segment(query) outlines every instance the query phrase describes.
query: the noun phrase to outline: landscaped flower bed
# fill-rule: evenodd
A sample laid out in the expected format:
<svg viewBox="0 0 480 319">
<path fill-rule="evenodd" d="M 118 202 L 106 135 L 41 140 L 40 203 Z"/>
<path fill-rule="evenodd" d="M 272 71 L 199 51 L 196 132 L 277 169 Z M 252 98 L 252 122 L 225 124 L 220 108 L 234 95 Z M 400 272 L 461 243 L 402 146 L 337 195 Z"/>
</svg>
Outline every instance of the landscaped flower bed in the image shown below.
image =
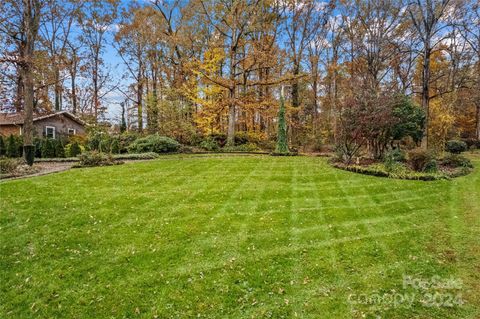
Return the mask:
<svg viewBox="0 0 480 319">
<path fill-rule="evenodd" d="M 463 156 L 458 152 L 451 152 L 441 157 L 435 157 L 432 153 L 419 149 L 410 150 L 406 155 L 403 151 L 396 149 L 385 154 L 383 161 L 369 158 L 359 158 L 355 160 L 355 163 L 343 161 L 337 158 L 330 161 L 331 165 L 337 168 L 353 172 L 369 175 L 402 179 L 413 180 L 422 180 L 426 181 L 451 178 L 469 174 L 472 170 L 473 166 L 469 159 Z"/>
<path fill-rule="evenodd" d="M 386 166 L 382 163 L 377 163 L 363 166 L 354 164 L 348 165 L 344 163 L 331 161 L 333 167 L 345 170 L 352 172 L 375 176 L 412 180 L 419 180 L 428 181 L 453 178 L 469 174 L 473 169 L 469 167 L 461 167 L 453 168 L 446 166 L 440 166 L 437 172 L 417 172 L 406 166 L 393 170 L 388 170 Z"/>
<path fill-rule="evenodd" d="M 0 179 L 12 178 L 21 176 L 34 174 L 39 171 L 38 167 L 32 166 L 28 166 L 23 159 L 18 159 L 2 158 L 0 161 Z"/>
</svg>

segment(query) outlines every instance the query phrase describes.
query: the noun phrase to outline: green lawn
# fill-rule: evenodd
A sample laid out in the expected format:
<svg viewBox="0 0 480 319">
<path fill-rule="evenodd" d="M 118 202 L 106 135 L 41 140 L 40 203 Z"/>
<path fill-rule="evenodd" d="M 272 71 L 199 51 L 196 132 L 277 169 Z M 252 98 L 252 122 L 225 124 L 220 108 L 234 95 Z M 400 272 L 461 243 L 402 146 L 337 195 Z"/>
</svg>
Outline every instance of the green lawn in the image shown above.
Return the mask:
<svg viewBox="0 0 480 319">
<path fill-rule="evenodd" d="M 429 182 L 395 180 L 361 175 L 330 168 L 323 157 L 217 156 L 168 156 L 154 161 L 99 168 L 81 169 L 34 178 L 0 183 L 0 318 L 293 318 L 480 318 L 480 156 L 475 161 L 475 173 L 454 180 Z M 441 289 L 432 285 L 424 289 L 403 286 L 404 275 L 431 283 L 455 280 L 457 286 Z M 411 304 L 399 302 L 404 296 L 413 298 Z"/>
</svg>

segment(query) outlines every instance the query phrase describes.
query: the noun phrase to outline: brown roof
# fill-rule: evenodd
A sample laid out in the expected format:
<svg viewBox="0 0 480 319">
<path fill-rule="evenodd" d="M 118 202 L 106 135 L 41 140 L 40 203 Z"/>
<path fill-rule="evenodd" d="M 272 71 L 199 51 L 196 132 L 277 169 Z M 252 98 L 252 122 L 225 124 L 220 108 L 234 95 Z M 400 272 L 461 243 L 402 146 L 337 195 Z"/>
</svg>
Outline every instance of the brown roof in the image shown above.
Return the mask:
<svg viewBox="0 0 480 319">
<path fill-rule="evenodd" d="M 0 113 L 0 125 L 12 125 L 23 124 L 24 119 L 23 114 L 19 113 Z"/>
<path fill-rule="evenodd" d="M 0 113 L 0 125 L 22 125 L 24 122 L 24 114 L 22 113 Z M 54 113 L 39 115 L 34 115 L 34 117 L 33 121 L 36 121 L 55 116 L 62 114 L 67 117 L 68 117 L 73 120 L 82 125 L 85 125 L 85 123 L 74 115 L 66 111 L 61 111 L 59 112 Z"/>
</svg>

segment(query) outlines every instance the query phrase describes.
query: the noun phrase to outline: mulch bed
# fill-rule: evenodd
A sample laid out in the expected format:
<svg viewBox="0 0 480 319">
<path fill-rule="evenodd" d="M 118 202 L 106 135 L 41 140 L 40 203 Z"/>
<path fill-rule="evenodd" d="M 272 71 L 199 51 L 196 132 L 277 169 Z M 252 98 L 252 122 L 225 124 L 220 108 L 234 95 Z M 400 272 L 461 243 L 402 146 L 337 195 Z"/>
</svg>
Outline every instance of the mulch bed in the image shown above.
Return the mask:
<svg viewBox="0 0 480 319">
<path fill-rule="evenodd" d="M 330 163 L 333 167 L 347 171 L 373 176 L 382 177 L 410 180 L 432 181 L 436 180 L 453 178 L 463 176 L 469 174 L 473 169 L 458 167 L 454 168 L 447 166 L 440 166 L 437 173 L 433 173 L 417 172 L 413 171 L 410 173 L 400 175 L 395 173 L 382 170 L 368 166 L 379 162 L 374 161 L 364 161 L 364 163 L 371 163 L 369 164 L 359 164 L 361 165 L 353 164 L 348 165 L 341 162 L 336 162 L 330 161 Z"/>
</svg>

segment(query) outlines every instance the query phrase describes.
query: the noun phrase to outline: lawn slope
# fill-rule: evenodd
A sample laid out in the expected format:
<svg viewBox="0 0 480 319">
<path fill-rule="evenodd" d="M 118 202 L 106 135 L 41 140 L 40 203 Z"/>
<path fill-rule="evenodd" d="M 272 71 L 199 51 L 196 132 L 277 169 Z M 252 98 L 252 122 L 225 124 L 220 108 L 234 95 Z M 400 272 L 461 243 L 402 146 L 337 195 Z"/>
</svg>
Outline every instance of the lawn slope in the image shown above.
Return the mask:
<svg viewBox="0 0 480 319">
<path fill-rule="evenodd" d="M 479 246 L 480 230 L 480 161 L 475 159 L 475 173 L 454 180 L 429 182 L 396 180 L 361 175 L 330 168 L 322 158 L 305 157 L 227 156 L 218 157 L 172 156 L 148 162 L 127 164 L 120 166 L 75 170 L 41 177 L 0 183 L 0 318 L 197 318 L 375 318 L 478 318 L 480 314 Z M 404 276 L 428 280 L 433 277 L 461 281 L 460 289 L 446 290 L 431 289 L 421 290 L 402 286 Z M 392 296 L 396 294 L 415 296 L 412 305 L 395 304 L 387 299 L 380 302 L 362 302 L 362 296 Z M 428 293 L 460 295 L 464 305 L 428 304 Z"/>
</svg>

